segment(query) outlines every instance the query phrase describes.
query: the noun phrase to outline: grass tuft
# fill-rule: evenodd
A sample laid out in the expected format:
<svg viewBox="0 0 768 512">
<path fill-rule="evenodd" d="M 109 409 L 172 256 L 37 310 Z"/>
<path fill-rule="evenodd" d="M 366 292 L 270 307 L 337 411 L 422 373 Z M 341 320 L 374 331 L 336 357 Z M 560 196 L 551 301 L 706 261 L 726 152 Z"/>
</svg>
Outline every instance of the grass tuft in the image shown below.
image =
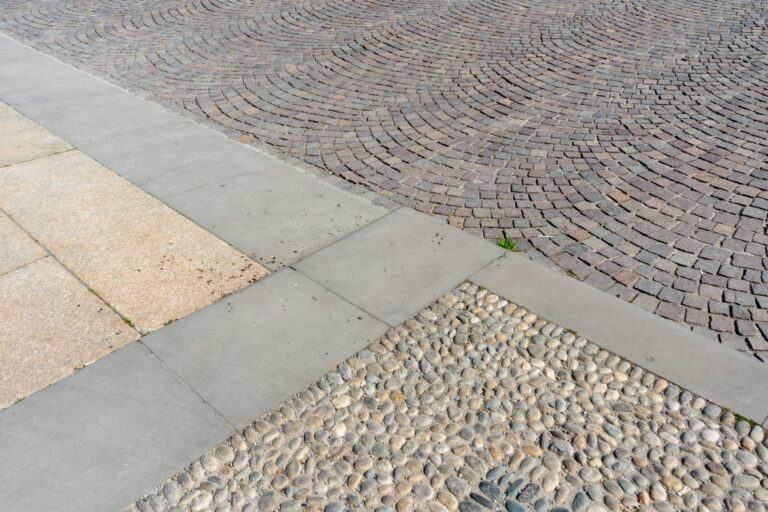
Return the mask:
<svg viewBox="0 0 768 512">
<path fill-rule="evenodd" d="M 498 246 L 509 251 L 513 252 L 517 252 L 518 248 L 515 242 L 510 238 L 503 238 L 496 241 Z"/>
</svg>

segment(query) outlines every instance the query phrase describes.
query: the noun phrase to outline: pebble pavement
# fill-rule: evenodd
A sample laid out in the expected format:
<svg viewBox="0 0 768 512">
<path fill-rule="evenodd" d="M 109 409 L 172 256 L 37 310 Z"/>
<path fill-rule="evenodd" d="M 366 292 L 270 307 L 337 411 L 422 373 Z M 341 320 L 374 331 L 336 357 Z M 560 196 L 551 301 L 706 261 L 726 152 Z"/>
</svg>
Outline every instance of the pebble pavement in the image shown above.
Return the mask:
<svg viewBox="0 0 768 512">
<path fill-rule="evenodd" d="M 107 77 L 144 96 L 192 116 L 240 140 L 262 147 L 309 169 L 332 174 L 491 239 L 510 237 L 525 249 L 598 288 L 666 318 L 687 324 L 768 362 L 768 156 L 768 65 L 768 3 L 761 0 L 275 0 L 144 0 L 124 3 L 105 0 L 4 0 L 0 28 L 43 51 Z"/>
<path fill-rule="evenodd" d="M 619 510 L 664 511 L 764 511 L 768 502 L 768 442 L 763 429 L 602 349 L 579 336 L 471 283 L 463 284 L 343 363 L 315 383 L 193 463 L 131 507 L 129 511 L 360 511 L 572 512 Z"/>
</svg>

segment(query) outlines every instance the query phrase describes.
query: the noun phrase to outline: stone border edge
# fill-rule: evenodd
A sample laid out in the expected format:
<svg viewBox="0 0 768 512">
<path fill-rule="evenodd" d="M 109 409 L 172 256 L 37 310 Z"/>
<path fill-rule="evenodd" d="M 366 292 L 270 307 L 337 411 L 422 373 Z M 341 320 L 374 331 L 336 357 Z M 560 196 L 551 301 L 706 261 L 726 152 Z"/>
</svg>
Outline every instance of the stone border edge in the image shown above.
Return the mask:
<svg viewBox="0 0 768 512">
<path fill-rule="evenodd" d="M 554 323 L 571 329 L 591 342 L 647 370 L 742 416 L 768 427 L 768 368 L 763 364 L 713 340 L 621 300 L 519 254 L 508 253 L 467 279 L 511 300 Z"/>
</svg>

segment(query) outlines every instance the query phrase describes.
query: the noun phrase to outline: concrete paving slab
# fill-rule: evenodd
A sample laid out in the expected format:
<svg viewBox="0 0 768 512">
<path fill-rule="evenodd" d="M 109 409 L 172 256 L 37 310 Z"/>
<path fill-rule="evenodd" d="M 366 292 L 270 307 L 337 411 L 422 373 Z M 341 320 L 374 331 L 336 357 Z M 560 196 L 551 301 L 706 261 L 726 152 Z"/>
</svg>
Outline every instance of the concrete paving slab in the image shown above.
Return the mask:
<svg viewBox="0 0 768 512">
<path fill-rule="evenodd" d="M 0 167 L 41 157 L 68 150 L 71 146 L 2 103 L 0 103 Z"/>
<path fill-rule="evenodd" d="M 27 234 L 8 216 L 0 211 L 0 239 L 2 242 L 0 245 L 0 275 L 4 274 L 46 256 L 47 252 Z"/>
<path fill-rule="evenodd" d="M 69 152 L 0 169 L 0 206 L 62 262 L 120 313 L 132 321 L 141 332 L 147 332 L 188 314 L 266 275 L 266 269 L 80 152 Z"/>
<path fill-rule="evenodd" d="M 320 377 L 341 361 L 386 332 L 387 326 L 292 269 L 285 269 L 191 316 L 143 338 L 142 342 L 232 424 L 237 427 L 242 426 L 270 410 Z"/>
<path fill-rule="evenodd" d="M 134 343 L 0 413 L 0 510 L 11 512 L 55 511 L 60 512 L 119 511 L 201 453 L 222 441 L 231 433 L 230 427 L 206 404 L 166 368 L 139 343 Z"/>
<path fill-rule="evenodd" d="M 273 165 L 260 167 L 258 172 L 251 172 L 232 178 L 224 178 L 207 185 L 178 194 L 163 197 L 164 202 L 273 270 L 288 265 L 388 213 L 385 209 L 371 204 L 368 200 L 343 191 L 331 185 L 276 160 Z"/>
<path fill-rule="evenodd" d="M 58 99 L 80 99 L 84 101 L 118 92 L 119 88 L 93 77 L 59 61 L 54 58 L 40 53 L 0 34 L 0 98 L 20 110 L 34 107 L 38 102 L 47 107 Z"/>
<path fill-rule="evenodd" d="M 21 104 L 10 102 L 17 110 L 75 146 L 108 140 L 125 133 L 146 131 L 164 126 L 170 130 L 184 125 L 184 121 L 157 105 L 151 104 L 116 88 L 99 95 L 85 94 L 68 95 L 58 91 L 52 91 L 48 94 L 27 104 Z"/>
<path fill-rule="evenodd" d="M 48 56 L 42 54 L 3 36 L 0 54 L 0 98 L 20 112 L 75 146 L 107 140 L 121 134 L 137 131 L 144 131 L 163 126 L 173 129 L 181 126 L 185 122 L 178 116 L 155 104 L 146 101 Z"/>
<path fill-rule="evenodd" d="M 591 341 L 679 385 L 737 413 L 762 423 L 768 415 L 768 368 L 756 360 L 710 339 L 694 333 L 675 323 L 663 319 L 518 254 L 509 254 L 470 278 L 476 284 L 490 289 L 522 305 L 546 319 L 572 329 Z"/>
<path fill-rule="evenodd" d="M 79 149 L 98 161 L 156 197 L 162 198 L 247 172 L 259 171 L 284 172 L 297 172 L 274 159 L 259 153 L 248 147 L 230 140 L 221 134 L 192 122 L 183 121 L 172 129 L 166 126 L 147 131 L 125 133 L 108 140 L 81 145 Z"/>
<path fill-rule="evenodd" d="M 397 325 L 450 288 L 503 254 L 503 250 L 491 244 L 425 215 L 406 208 L 402 208 L 394 212 L 296 264 L 295 268 L 355 304 L 391 325 Z"/>
<path fill-rule="evenodd" d="M 47 257 L 0 276 L 0 379 L 0 410 L 41 389 L 138 338 L 138 334 L 113 311 L 62 266 L 51 257 Z"/>
</svg>

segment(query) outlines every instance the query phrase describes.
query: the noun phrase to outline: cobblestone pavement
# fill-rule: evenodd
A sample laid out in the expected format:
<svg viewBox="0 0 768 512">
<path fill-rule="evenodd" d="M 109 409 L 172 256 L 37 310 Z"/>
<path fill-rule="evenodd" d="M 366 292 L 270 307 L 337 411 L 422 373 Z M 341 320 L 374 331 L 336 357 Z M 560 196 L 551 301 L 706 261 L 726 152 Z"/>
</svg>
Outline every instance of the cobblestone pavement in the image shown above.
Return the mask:
<svg viewBox="0 0 768 512">
<path fill-rule="evenodd" d="M 582 338 L 472 284 L 465 283 L 349 359 L 312 386 L 200 458 L 129 509 L 145 511 L 186 510 L 332 511 L 353 510 L 406 512 L 411 510 L 481 512 L 649 510 L 662 511 L 764 511 L 768 498 L 768 445 L 764 430 L 601 349 Z"/>
<path fill-rule="evenodd" d="M 728 0 L 661 1 L 602 0 L 391 0 L 184 0 L 117 2 L 102 0 L 3 1 L 0 27 L 38 48 L 120 82 L 140 94 L 196 116 L 243 141 L 263 146 L 304 166 L 323 169 L 490 238 L 512 237 L 521 245 L 589 283 L 672 320 L 685 322 L 768 361 L 768 290 L 765 223 L 768 206 L 768 36 L 768 2 Z"/>
</svg>

